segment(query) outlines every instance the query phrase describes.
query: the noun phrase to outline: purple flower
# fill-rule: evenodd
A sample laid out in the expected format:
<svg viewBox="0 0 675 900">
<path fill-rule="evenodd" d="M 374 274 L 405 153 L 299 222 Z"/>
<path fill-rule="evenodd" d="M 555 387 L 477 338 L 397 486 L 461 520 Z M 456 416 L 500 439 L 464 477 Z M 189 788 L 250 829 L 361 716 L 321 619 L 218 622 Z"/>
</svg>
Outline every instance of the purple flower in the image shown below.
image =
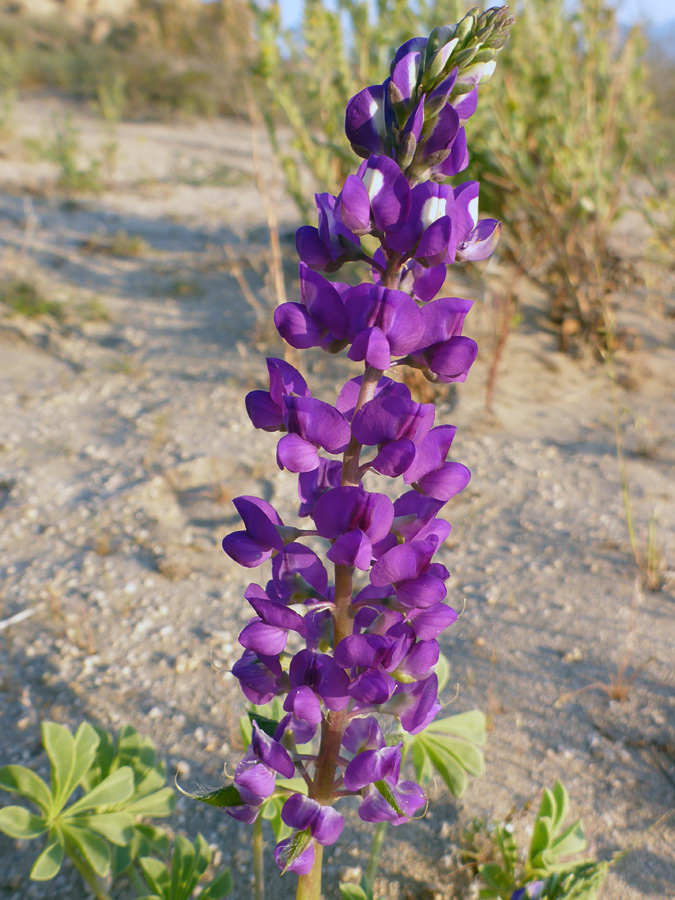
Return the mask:
<svg viewBox="0 0 675 900">
<path fill-rule="evenodd" d="M 325 806 L 310 798 L 295 792 L 285 803 L 281 812 L 281 817 L 285 824 L 300 831 L 307 830 L 314 840 L 323 845 L 331 845 L 337 841 L 344 827 L 344 817 L 330 806 Z"/>
<path fill-rule="evenodd" d="M 254 497 L 244 496 L 233 499 L 233 503 L 244 523 L 245 530 L 229 534 L 222 540 L 222 548 L 229 556 L 242 566 L 250 568 L 258 566 L 271 557 L 273 553 L 283 550 L 284 544 L 276 526 L 283 526 L 282 521 L 272 506 L 264 500 Z"/>
<path fill-rule="evenodd" d="M 301 502 L 298 511 L 300 518 L 312 515 L 317 501 L 326 491 L 340 485 L 342 466 L 341 462 L 320 458 L 318 467 L 308 472 L 298 474 L 298 494 Z"/>
<path fill-rule="evenodd" d="M 345 788 L 353 792 L 364 790 L 364 799 L 359 809 L 359 815 L 363 820 L 372 822 L 389 821 L 395 824 L 401 824 L 425 804 L 426 800 L 423 792 L 419 786 L 412 782 L 407 781 L 399 782 L 402 744 L 375 750 L 367 750 L 357 755 L 347 766 L 344 775 Z M 378 786 L 379 782 L 382 786 L 382 791 Z"/>
<path fill-rule="evenodd" d="M 360 258 L 360 239 L 336 219 L 335 212 L 336 198 L 328 193 L 315 194 L 315 200 L 318 212 L 318 228 L 311 226 L 301 226 L 296 232 L 296 248 L 300 259 L 312 269 L 319 271 L 336 271 L 346 260 Z"/>
<path fill-rule="evenodd" d="M 319 467 L 319 458 L 317 449 L 321 448 L 330 453 L 342 453 L 347 446 L 351 435 L 349 425 L 339 411 L 327 403 L 309 397 L 283 396 L 284 408 L 283 422 L 288 434 L 281 438 L 277 446 L 277 462 L 280 468 L 297 473 L 310 471 Z"/>
<path fill-rule="evenodd" d="M 356 755 L 366 750 L 377 749 L 382 749 L 386 744 L 379 725 L 376 719 L 372 717 L 359 717 L 351 720 L 343 736 L 342 744 L 347 751 Z"/>
<path fill-rule="evenodd" d="M 303 397 L 311 396 L 304 379 L 296 369 L 283 360 L 269 357 L 266 361 L 268 370 L 270 389 L 267 391 L 255 390 L 246 395 L 245 401 L 247 412 L 254 426 L 263 430 L 272 432 L 280 430 L 283 426 L 284 407 L 283 402 L 283 397 L 293 395 Z"/>
<path fill-rule="evenodd" d="M 337 199 L 335 210 L 336 217 L 355 234 L 363 235 L 375 230 L 382 232 L 396 229 L 408 215 L 410 208 L 410 188 L 398 165 L 389 157 L 372 155 L 361 164 L 356 174 L 348 176 L 341 192 Z"/>
<path fill-rule="evenodd" d="M 409 295 L 401 291 L 387 289 L 376 285 L 360 284 L 345 293 L 345 304 L 349 318 L 348 338 L 352 345 L 347 356 L 355 361 L 362 360 L 377 369 L 384 370 L 389 368 L 391 356 L 409 353 L 415 348 L 424 328 L 421 312 Z"/>
<path fill-rule="evenodd" d="M 541 896 L 545 883 L 543 880 L 539 880 L 519 889 L 512 893 L 510 900 L 538 900 Z"/>
<path fill-rule="evenodd" d="M 460 335 L 464 320 L 473 302 L 456 298 L 442 298 L 427 304 L 421 310 L 424 322 L 424 330 L 416 350 L 405 358 L 406 364 L 419 368 L 431 374 L 432 380 L 446 383 L 465 380 L 467 374 L 477 355 L 477 346 L 474 341 Z"/>
<path fill-rule="evenodd" d="M 430 563 L 437 546 L 434 541 L 421 540 L 396 546 L 384 553 L 374 565 L 370 574 L 370 583 L 377 587 L 391 584 L 395 590 L 397 602 L 404 608 L 426 608 L 442 601 L 446 594 L 444 582 L 450 575 L 443 566 Z"/>
<path fill-rule="evenodd" d="M 334 710 L 343 709 L 349 701 L 348 690 L 349 680 L 345 672 L 339 667 L 331 656 L 306 649 L 298 652 L 292 660 L 289 671 L 290 684 L 291 688 L 284 704 L 285 711 L 292 711 L 295 716 L 313 723 L 320 700 L 327 709 Z"/>
<path fill-rule="evenodd" d="M 349 100 L 346 107 L 345 126 L 346 134 L 355 152 L 360 156 L 367 157 L 371 154 L 382 154 L 387 153 L 389 143 L 388 138 L 388 129 L 393 117 L 385 85 L 373 85 L 362 90 Z"/>
<path fill-rule="evenodd" d="M 302 851 L 290 864 L 288 860 L 294 838 L 289 838 L 280 842 L 275 846 L 274 853 L 274 857 L 277 864 L 282 871 L 290 871 L 300 875 L 308 874 L 312 870 L 314 863 L 314 842 L 310 839 L 306 846 Z"/>
<path fill-rule="evenodd" d="M 274 322 L 282 338 L 292 346 L 298 349 L 306 349 L 310 347 L 320 347 L 334 353 L 343 347 L 348 325 L 348 320 L 340 289 L 345 289 L 349 286 L 333 284 L 301 262 L 299 266 L 301 294 L 301 303 L 284 303 L 276 308 L 274 314 Z"/>
<path fill-rule="evenodd" d="M 239 680 L 242 691 L 249 701 L 258 705 L 263 705 L 269 702 L 276 696 L 283 691 L 286 684 L 279 661 L 277 656 L 260 656 L 249 650 L 245 650 L 242 656 L 232 667 L 232 674 Z"/>
<path fill-rule="evenodd" d="M 336 565 L 355 566 L 365 571 L 369 568 L 372 558 L 372 545 L 383 539 L 388 533 L 393 521 L 393 503 L 386 495 L 367 492 L 358 487 L 344 486 L 333 489 L 322 495 L 315 506 L 314 519 L 319 535 L 335 541 L 326 556 Z"/>
</svg>

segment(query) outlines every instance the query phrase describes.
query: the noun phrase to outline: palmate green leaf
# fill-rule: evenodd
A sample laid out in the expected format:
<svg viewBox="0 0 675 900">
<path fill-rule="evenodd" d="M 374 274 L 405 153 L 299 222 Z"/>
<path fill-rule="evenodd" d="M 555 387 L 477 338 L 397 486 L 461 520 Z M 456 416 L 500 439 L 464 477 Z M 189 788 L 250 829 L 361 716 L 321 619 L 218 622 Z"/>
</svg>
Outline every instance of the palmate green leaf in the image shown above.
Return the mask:
<svg viewBox="0 0 675 900">
<path fill-rule="evenodd" d="M 97 874 L 102 877 L 106 876 L 110 868 L 110 851 L 109 846 L 103 838 L 89 830 L 68 823 L 61 826 L 66 844 L 73 846 L 79 851 L 86 861 Z"/>
<path fill-rule="evenodd" d="M 501 856 L 503 869 L 507 877 L 512 881 L 515 879 L 515 871 L 518 864 L 519 857 L 518 848 L 513 834 L 509 827 L 510 826 L 502 825 L 495 828 L 495 843 Z"/>
<path fill-rule="evenodd" d="M 551 837 L 551 820 L 547 817 L 538 817 L 534 824 L 528 856 L 529 861 L 533 868 L 538 868 L 536 861 L 539 856 L 549 848 Z"/>
<path fill-rule="evenodd" d="M 21 840 L 37 838 L 47 830 L 47 825 L 45 819 L 35 815 L 23 807 L 11 805 L 0 809 L 0 830 L 10 837 Z"/>
<path fill-rule="evenodd" d="M 17 793 L 36 804 L 48 815 L 52 806 L 52 796 L 48 786 L 38 775 L 31 770 L 22 766 L 14 765 L 0 766 L 0 789 L 13 793 Z"/>
<path fill-rule="evenodd" d="M 70 817 L 89 810 L 100 809 L 111 806 L 118 806 L 131 797 L 134 791 L 134 783 L 133 772 L 130 767 L 124 767 L 115 771 L 99 784 L 68 808 L 67 813 Z"/>
<path fill-rule="evenodd" d="M 32 866 L 29 877 L 35 881 L 46 881 L 51 879 L 56 876 L 60 870 L 64 857 L 64 846 L 63 839 L 59 831 L 55 829 L 55 833 L 51 835 L 47 845 L 37 858 Z"/>
<path fill-rule="evenodd" d="M 219 900 L 229 894 L 232 889 L 233 884 L 230 871 L 226 869 L 215 877 L 198 896 L 198 900 Z"/>
</svg>

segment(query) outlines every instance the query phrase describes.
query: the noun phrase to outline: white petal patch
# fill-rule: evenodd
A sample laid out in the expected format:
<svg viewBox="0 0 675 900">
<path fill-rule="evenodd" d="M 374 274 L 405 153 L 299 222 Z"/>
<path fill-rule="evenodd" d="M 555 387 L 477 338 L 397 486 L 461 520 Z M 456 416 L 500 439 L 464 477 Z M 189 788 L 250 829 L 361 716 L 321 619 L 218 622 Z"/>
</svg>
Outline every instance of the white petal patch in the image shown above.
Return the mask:
<svg viewBox="0 0 675 900">
<path fill-rule="evenodd" d="M 471 200 L 468 206 L 468 211 L 471 218 L 475 227 L 477 223 L 478 219 L 478 197 Z"/>
<path fill-rule="evenodd" d="M 384 183 L 384 177 L 381 171 L 372 167 L 368 167 L 363 176 L 363 182 L 366 188 L 371 201 L 375 198 L 382 188 Z"/>
<path fill-rule="evenodd" d="M 424 204 L 421 213 L 421 220 L 425 227 L 429 227 L 428 226 L 442 217 L 446 214 L 446 201 L 444 197 L 432 196 Z"/>
</svg>

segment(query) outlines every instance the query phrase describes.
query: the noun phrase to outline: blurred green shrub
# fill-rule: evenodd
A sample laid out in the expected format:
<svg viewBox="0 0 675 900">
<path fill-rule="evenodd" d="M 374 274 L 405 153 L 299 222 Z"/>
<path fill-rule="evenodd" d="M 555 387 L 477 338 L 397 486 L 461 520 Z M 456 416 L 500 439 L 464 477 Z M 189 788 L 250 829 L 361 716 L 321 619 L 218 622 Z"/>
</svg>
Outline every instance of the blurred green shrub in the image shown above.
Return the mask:
<svg viewBox="0 0 675 900">
<path fill-rule="evenodd" d="M 630 203 L 629 181 L 644 155 L 644 140 L 652 109 L 644 60 L 645 43 L 638 27 L 623 36 L 618 28 L 614 10 L 605 0 L 581 0 L 570 13 L 564 0 L 530 0 L 523 4 L 495 78 L 494 86 L 478 114 L 472 142 L 474 153 L 469 173 L 482 180 L 482 210 L 495 215 L 504 222 L 504 245 L 510 258 L 549 294 L 551 319 L 557 327 L 563 350 L 579 340 L 605 342 L 605 313 L 608 296 L 627 275 L 624 263 L 612 250 L 608 240 L 614 223 Z"/>
<path fill-rule="evenodd" d="M 503 251 L 550 296 L 550 314 L 565 348 L 576 340 L 604 340 L 604 314 L 607 298 L 622 276 L 622 262 L 611 251 L 608 240 L 611 228 L 628 200 L 627 175 L 640 158 L 651 105 L 643 60 L 644 44 L 638 28 L 623 36 L 617 27 L 614 11 L 606 0 L 579 0 L 572 12 L 563 0 L 529 0 L 516 6 L 516 22 L 490 86 L 482 89 L 478 112 L 468 125 L 472 164 L 459 178 L 475 177 L 482 182 L 482 211 L 499 217 L 504 223 Z M 403 0 L 377 0 L 371 13 L 368 0 L 338 0 L 329 7 L 324 0 L 306 0 L 299 34 L 282 29 L 277 1 L 256 10 L 259 48 L 257 71 L 266 87 L 267 121 L 292 196 L 304 216 L 314 216 L 301 183 L 301 171 L 308 171 L 317 189 L 337 193 L 346 175 L 358 164 L 343 135 L 344 103 L 361 85 L 383 81 L 391 47 L 440 23 L 459 20 L 468 5 L 449 2 L 411 6 Z M 291 146 L 281 146 L 281 124 L 291 128 Z"/>
<path fill-rule="evenodd" d="M 209 3 L 187 4 L 179 0 L 138 0 L 124 21 L 109 22 L 94 19 L 77 29 L 62 17 L 32 18 L 8 12 L 0 13 L 0 61 L 8 59 L 16 86 L 25 88 L 45 86 L 62 90 L 77 98 L 102 102 L 119 117 L 121 109 L 125 116 L 145 115 L 162 118 L 180 113 L 186 115 L 242 114 L 246 107 L 239 86 L 251 60 L 250 17 L 244 0 L 221 0 Z"/>
<path fill-rule="evenodd" d="M 166 785 L 165 764 L 157 759 L 153 744 L 129 726 L 124 726 L 116 740 L 103 730 L 84 721 L 73 735 L 64 725 L 45 721 L 42 726 L 42 742 L 50 763 L 50 784 L 31 770 L 17 764 L 0 767 L 0 789 L 17 795 L 32 805 L 32 809 L 16 805 L 4 806 L 0 811 L 0 830 L 11 838 L 24 841 L 44 837 L 47 842 L 31 867 L 30 878 L 37 881 L 51 880 L 59 871 L 66 855 L 97 897 L 108 898 L 104 880 L 127 871 L 135 859 L 152 851 L 168 851 L 168 837 L 163 830 L 143 820 L 168 816 L 174 807 L 174 791 Z"/>
</svg>

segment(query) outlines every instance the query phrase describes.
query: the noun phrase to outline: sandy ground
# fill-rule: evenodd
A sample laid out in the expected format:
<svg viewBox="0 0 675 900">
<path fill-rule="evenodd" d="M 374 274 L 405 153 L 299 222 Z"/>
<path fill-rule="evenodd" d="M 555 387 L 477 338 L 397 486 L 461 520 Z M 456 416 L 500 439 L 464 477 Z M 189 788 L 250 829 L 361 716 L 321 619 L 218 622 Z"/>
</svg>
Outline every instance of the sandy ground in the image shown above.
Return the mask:
<svg viewBox="0 0 675 900">
<path fill-rule="evenodd" d="M 107 191 L 66 205 L 54 187 L 55 167 L 30 155 L 23 138 L 44 139 L 65 107 L 53 98 L 22 100 L 0 158 L 2 273 L 32 277 L 67 310 L 66 322 L 22 318 L 0 309 L 0 620 L 27 609 L 33 615 L 0 633 L 0 761 L 46 767 L 39 745 L 39 720 L 51 718 L 75 726 L 84 716 L 110 729 L 128 721 L 155 740 L 172 773 L 178 764 L 188 781 L 217 785 L 224 763 L 235 764 L 241 698 L 228 669 L 238 656 L 237 632 L 249 616 L 241 592 L 248 579 L 219 549 L 219 541 L 238 521 L 229 500 L 241 492 L 264 496 L 291 522 L 296 504 L 293 478 L 274 466 L 274 436 L 253 431 L 244 413 L 243 392 L 263 382 L 265 355 L 279 354 L 279 344 L 264 345 L 263 332 L 232 274 L 231 257 L 241 261 L 254 290 L 261 291 L 260 276 L 249 267 L 265 253 L 264 213 L 253 182 L 249 133 L 240 122 L 119 125 L 119 159 Z M 465 613 L 442 640 L 452 671 L 447 697 L 452 712 L 481 707 L 490 717 L 486 772 L 458 802 L 432 785 L 430 810 L 424 820 L 390 832 L 377 888 L 387 900 L 473 897 L 457 864 L 457 846 L 473 819 L 499 820 L 560 778 L 570 790 L 573 814 L 582 815 L 593 849 L 604 858 L 627 848 L 607 880 L 603 900 L 675 899 L 674 821 L 659 821 L 675 803 L 675 711 L 673 585 L 675 498 L 673 459 L 675 362 L 674 321 L 667 313 L 669 284 L 658 274 L 620 300 L 620 321 L 637 334 L 636 349 L 619 357 L 620 386 L 613 389 L 605 368 L 560 355 L 543 321 L 541 300 L 522 284 L 523 324 L 506 345 L 492 415 L 484 411 L 484 389 L 490 354 L 490 302 L 503 274 L 493 262 L 484 277 L 458 288 L 477 301 L 464 332 L 477 338 L 483 351 L 466 384 L 440 400 L 437 420 L 459 426 L 453 452 L 474 474 L 469 488 L 445 509 L 454 529 L 441 558 L 450 569 L 449 600 Z M 250 897 L 250 834 L 219 811 L 181 800 L 171 825 L 190 834 L 202 831 L 235 875 L 234 900 Z M 665 586 L 655 593 L 637 586 L 619 481 L 614 425 L 618 416 L 641 544 L 653 512 L 665 561 Z M 86 897 L 67 865 L 53 883 L 33 884 L 26 879 L 33 853 L 0 836 L 0 898 Z M 327 854 L 326 898 L 337 898 L 338 870 L 364 864 L 368 829 L 352 814 L 342 842 Z M 329 400 L 349 370 L 345 364 L 312 355 L 309 378 L 314 393 Z M 279 202 L 290 293 L 294 288 L 293 207 Z M 80 109 L 74 113 L 84 149 L 93 153 L 103 134 L 95 119 Z M 118 232 L 144 239 L 131 258 L 109 252 Z M 282 900 L 293 895 L 293 877 L 279 881 L 271 864 L 269 897 Z M 532 818 L 515 815 L 519 831 Z"/>
</svg>

